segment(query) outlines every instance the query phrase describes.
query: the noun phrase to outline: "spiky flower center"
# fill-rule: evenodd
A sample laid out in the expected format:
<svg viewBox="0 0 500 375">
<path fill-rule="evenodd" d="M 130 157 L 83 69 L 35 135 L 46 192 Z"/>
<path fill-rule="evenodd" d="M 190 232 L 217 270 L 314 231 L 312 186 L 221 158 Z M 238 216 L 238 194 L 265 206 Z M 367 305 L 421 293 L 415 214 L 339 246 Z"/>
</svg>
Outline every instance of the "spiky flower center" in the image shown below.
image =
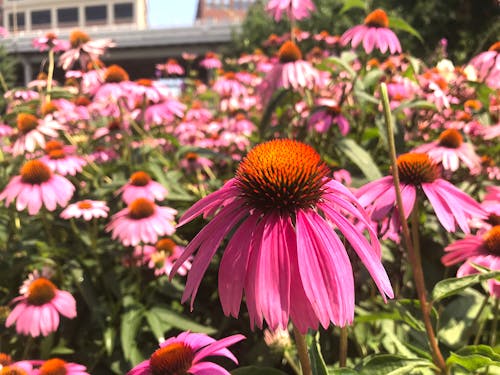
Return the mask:
<svg viewBox="0 0 500 375">
<path fill-rule="evenodd" d="M 57 39 L 57 35 L 56 34 L 52 32 L 48 32 L 47 34 L 46 32 L 45 38 L 49 41 L 47 42 L 52 42 L 53 40 Z"/>
<path fill-rule="evenodd" d="M 14 365 L 10 365 L 5 367 L 0 368 L 0 375 L 28 375 L 26 371 L 21 368 Z"/>
<path fill-rule="evenodd" d="M 488 224 L 492 225 L 493 226 L 500 226 L 500 216 L 494 213 L 490 213 L 492 214 L 489 214 L 488 219 L 486 220 Z"/>
<path fill-rule="evenodd" d="M 27 299 L 28 303 L 32 305 L 39 306 L 43 305 L 53 300 L 56 294 L 57 289 L 53 283 L 49 280 L 45 278 L 41 277 L 41 278 L 36 279 L 29 285 L 27 295 Z"/>
<path fill-rule="evenodd" d="M 488 251 L 494 254 L 500 254 L 500 225 L 496 225 L 486 233 L 483 239 L 484 243 L 484 245 Z"/>
<path fill-rule="evenodd" d="M 89 98 L 85 96 L 79 96 L 74 99 L 74 101 L 75 105 L 80 106 L 87 106 L 92 103 L 91 102 Z"/>
<path fill-rule="evenodd" d="M 187 154 L 186 152 L 185 158 L 190 162 L 194 162 L 198 159 L 199 155 L 197 153 L 193 152 L 188 152 Z"/>
<path fill-rule="evenodd" d="M 397 160 L 398 173 L 401 181 L 408 184 L 418 185 L 422 183 L 428 183 L 434 181 L 441 176 L 438 167 L 427 154 L 415 153 L 405 153 L 407 154 L 400 155 Z"/>
<path fill-rule="evenodd" d="M 47 115 L 55 112 L 59 109 L 57 106 L 57 105 L 50 101 L 49 101 L 45 103 L 44 103 L 41 108 L 41 113 L 43 117 Z"/>
<path fill-rule="evenodd" d="M 192 103 L 191 109 L 197 109 L 195 110 L 201 109 L 203 108 L 203 104 L 202 102 L 198 100 L 194 100 Z"/>
<path fill-rule="evenodd" d="M 77 203 L 77 207 L 82 210 L 87 210 L 93 208 L 93 206 L 92 202 L 88 200 L 84 200 Z"/>
<path fill-rule="evenodd" d="M 135 81 L 138 85 L 146 87 L 153 87 L 153 81 L 150 79 L 144 78 L 140 78 Z"/>
<path fill-rule="evenodd" d="M 56 358 L 45 361 L 39 370 L 39 375 L 65 375 L 67 374 L 66 363 L 65 361 L 58 358 Z"/>
<path fill-rule="evenodd" d="M 381 9 L 377 9 L 372 12 L 368 14 L 364 21 L 364 24 L 370 27 L 383 28 L 388 28 L 389 26 L 389 20 L 387 16 L 386 12 Z"/>
<path fill-rule="evenodd" d="M 127 72 L 121 67 L 115 64 L 108 67 L 104 75 L 104 79 L 106 83 L 117 83 L 129 80 L 129 76 Z"/>
<path fill-rule="evenodd" d="M 491 51 L 500 52 L 500 41 L 495 42 L 493 45 L 490 46 L 489 51 Z"/>
<path fill-rule="evenodd" d="M 72 31 L 69 37 L 69 40 L 72 48 L 77 48 L 90 41 L 90 38 L 88 34 L 80 30 L 76 30 Z"/>
<path fill-rule="evenodd" d="M 174 250 L 177 245 L 174 241 L 168 238 L 165 238 L 158 241 L 155 246 L 156 250 L 164 252 L 168 255 L 169 255 L 173 254 Z"/>
<path fill-rule="evenodd" d="M 238 167 L 236 174 L 237 184 L 243 197 L 247 202 L 249 206 L 265 211 L 275 210 L 289 212 L 293 212 L 298 209 L 316 206 L 321 198 L 323 191 L 324 179 L 328 173 L 328 169 L 318 153 L 310 146 L 297 141 L 286 139 L 279 139 L 260 144 L 252 149 Z"/>
<path fill-rule="evenodd" d="M 194 359 L 194 354 L 192 349 L 187 344 L 180 342 L 174 342 L 155 351 L 150 358 L 149 366 L 151 370 L 152 375 L 187 375 Z"/>
<path fill-rule="evenodd" d="M 468 99 L 470 100 L 466 100 L 464 104 L 464 109 L 469 109 L 474 110 L 476 111 L 481 109 L 482 108 L 482 104 L 479 100 L 473 99 Z"/>
<path fill-rule="evenodd" d="M 12 363 L 12 357 L 9 355 L 5 353 L 0 352 L 0 366 L 6 366 Z"/>
<path fill-rule="evenodd" d="M 55 160 L 64 159 L 66 156 L 64 149 L 54 149 L 49 152 L 48 155 L 50 159 Z"/>
<path fill-rule="evenodd" d="M 235 72 L 227 72 L 224 74 L 224 78 L 227 80 L 236 80 L 236 76 Z"/>
<path fill-rule="evenodd" d="M 151 180 L 151 178 L 149 174 L 143 171 L 138 171 L 134 173 L 133 173 L 131 177 L 130 178 L 130 184 L 134 186 L 145 186 L 149 184 Z"/>
<path fill-rule="evenodd" d="M 26 134 L 33 130 L 37 128 L 38 124 L 38 118 L 35 116 L 31 114 L 27 113 L 19 113 L 16 120 L 17 122 L 17 126 L 20 132 L 24 134 Z"/>
<path fill-rule="evenodd" d="M 340 114 L 341 112 L 341 107 L 337 105 L 329 105 L 331 106 L 327 106 L 327 110 L 330 114 L 335 116 Z"/>
<path fill-rule="evenodd" d="M 62 142 L 55 140 L 51 140 L 46 143 L 45 148 L 46 153 L 49 153 L 54 150 L 60 150 L 64 148 L 64 146 Z"/>
<path fill-rule="evenodd" d="M 175 59 L 168 59 L 166 64 L 169 65 L 178 65 L 178 61 Z"/>
<path fill-rule="evenodd" d="M 22 182 L 27 183 L 34 185 L 37 184 L 41 184 L 47 181 L 52 177 L 52 173 L 49 167 L 43 162 L 39 160 L 30 160 L 25 163 L 22 167 L 20 171 L 21 179 Z"/>
<path fill-rule="evenodd" d="M 43 81 L 47 80 L 48 77 L 46 73 L 44 72 L 39 72 L 37 76 L 37 80 L 39 80 Z"/>
<path fill-rule="evenodd" d="M 454 149 L 458 148 L 462 145 L 463 141 L 463 138 L 459 131 L 455 129 L 447 129 L 442 132 L 439 137 L 439 145 L 448 148 L 454 148 Z"/>
<path fill-rule="evenodd" d="M 146 198 L 138 198 L 128 205 L 129 211 L 129 216 L 133 219 L 137 220 L 149 217 L 153 215 L 155 211 L 155 203 Z"/>
<path fill-rule="evenodd" d="M 291 41 L 286 41 L 281 47 L 278 52 L 278 56 L 280 63 L 285 63 L 294 62 L 302 59 L 302 54 L 300 50 L 297 45 L 293 42 Z"/>
</svg>

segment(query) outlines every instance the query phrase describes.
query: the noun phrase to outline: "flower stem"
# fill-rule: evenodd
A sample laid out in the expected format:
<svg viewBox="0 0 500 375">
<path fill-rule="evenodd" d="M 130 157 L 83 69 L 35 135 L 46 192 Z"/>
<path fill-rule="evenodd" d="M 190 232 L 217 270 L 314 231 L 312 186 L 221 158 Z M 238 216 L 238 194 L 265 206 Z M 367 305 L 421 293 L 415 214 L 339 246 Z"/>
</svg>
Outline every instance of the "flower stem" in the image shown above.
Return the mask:
<svg viewBox="0 0 500 375">
<path fill-rule="evenodd" d="M 497 298 L 495 298 L 494 310 L 493 311 L 494 316 L 493 317 L 493 321 L 491 333 L 490 344 L 491 348 L 496 346 L 497 336 L 498 319 L 499 307 L 499 302 L 500 300 Z"/>
<path fill-rule="evenodd" d="M 424 276 L 420 258 L 420 252 L 418 236 L 418 221 L 419 223 L 418 202 L 411 216 L 413 234 L 415 243 L 411 239 L 407 221 L 405 219 L 405 215 L 402 200 L 396 157 L 396 151 L 393 130 L 393 125 L 386 83 L 381 83 L 381 92 L 390 154 L 394 184 L 395 189 L 398 213 L 401 219 L 401 223 L 404 241 L 408 251 L 408 258 L 413 272 L 413 276 L 415 285 L 420 303 L 423 319 L 434 363 L 440 370 L 441 374 L 448 374 L 448 370 L 446 364 L 439 348 L 430 317 L 430 306 L 427 299 Z"/>
<path fill-rule="evenodd" d="M 489 294 L 487 294 L 484 299 L 482 303 L 476 316 L 470 325 L 471 328 L 475 327 L 481 316 L 485 308 L 488 304 L 489 300 Z M 485 318 L 480 324 L 478 330 L 476 331 L 476 335 L 473 343 L 474 345 L 478 345 L 481 336 L 483 332 L 486 320 Z"/>
<path fill-rule="evenodd" d="M 283 353 L 283 356 L 287 363 L 292 369 L 295 375 L 301 375 L 301 372 L 299 367 L 296 363 L 295 361 L 287 350 L 286 349 Z"/>
<path fill-rule="evenodd" d="M 47 90 L 46 99 L 45 97 L 46 102 L 50 102 L 51 96 L 52 87 L 54 70 L 54 52 L 53 48 L 50 48 L 49 51 L 48 55 L 49 59 L 48 73 L 47 78 L 47 85 L 46 92 Z"/>
<path fill-rule="evenodd" d="M 294 333 L 298 355 L 301 365 L 303 375 L 312 375 L 312 371 L 308 353 L 308 350 L 305 338 L 305 335 L 301 334 L 294 324 L 293 327 Z"/>
<path fill-rule="evenodd" d="M 1 71 L 0 74 L 0 85 L 4 93 L 8 91 L 8 87 L 6 83 L 5 79 Z"/>
<path fill-rule="evenodd" d="M 340 327 L 340 337 L 339 358 L 339 365 L 342 369 L 342 367 L 346 367 L 347 359 L 348 339 L 348 335 L 347 326 L 343 326 L 345 327 Z"/>
</svg>

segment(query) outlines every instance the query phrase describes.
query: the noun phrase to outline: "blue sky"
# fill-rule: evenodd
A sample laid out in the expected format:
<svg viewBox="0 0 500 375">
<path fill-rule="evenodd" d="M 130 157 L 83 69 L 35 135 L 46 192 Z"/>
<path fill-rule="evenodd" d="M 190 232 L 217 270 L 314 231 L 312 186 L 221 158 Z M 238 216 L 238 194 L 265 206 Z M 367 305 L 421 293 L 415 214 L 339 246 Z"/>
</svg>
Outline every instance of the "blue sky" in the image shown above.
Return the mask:
<svg viewBox="0 0 500 375">
<path fill-rule="evenodd" d="M 170 26 L 191 24 L 194 19 L 198 0 L 148 0 L 148 20 L 151 27 L 163 27 Z"/>
</svg>

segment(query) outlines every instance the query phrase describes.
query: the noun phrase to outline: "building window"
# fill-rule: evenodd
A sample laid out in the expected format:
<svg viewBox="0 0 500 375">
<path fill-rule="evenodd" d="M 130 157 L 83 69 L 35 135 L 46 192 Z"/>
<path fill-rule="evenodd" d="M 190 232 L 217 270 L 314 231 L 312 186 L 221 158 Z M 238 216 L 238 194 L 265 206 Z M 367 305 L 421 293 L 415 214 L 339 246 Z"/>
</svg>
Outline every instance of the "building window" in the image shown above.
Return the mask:
<svg viewBox="0 0 500 375">
<path fill-rule="evenodd" d="M 57 16 L 58 24 L 60 27 L 69 26 L 73 26 L 78 25 L 78 8 L 59 8 L 61 9 L 57 9 Z"/>
<path fill-rule="evenodd" d="M 25 16 L 24 12 L 19 12 L 21 13 L 16 13 L 15 24 L 14 26 L 14 15 L 13 13 L 9 13 L 8 18 L 9 25 L 9 29 L 10 31 L 21 30 L 25 30 Z"/>
<path fill-rule="evenodd" d="M 41 10 L 39 11 L 32 11 L 31 14 L 31 22 L 32 26 L 46 26 L 51 24 L 51 11 L 49 10 Z"/>
<path fill-rule="evenodd" d="M 114 4 L 114 16 L 115 22 L 119 23 L 122 22 L 129 22 L 133 20 L 133 4 L 131 3 L 118 3 Z"/>
<path fill-rule="evenodd" d="M 89 6 L 85 7 L 85 19 L 87 24 L 101 24 L 106 22 L 107 18 L 107 7 L 104 5 L 100 6 Z"/>
</svg>

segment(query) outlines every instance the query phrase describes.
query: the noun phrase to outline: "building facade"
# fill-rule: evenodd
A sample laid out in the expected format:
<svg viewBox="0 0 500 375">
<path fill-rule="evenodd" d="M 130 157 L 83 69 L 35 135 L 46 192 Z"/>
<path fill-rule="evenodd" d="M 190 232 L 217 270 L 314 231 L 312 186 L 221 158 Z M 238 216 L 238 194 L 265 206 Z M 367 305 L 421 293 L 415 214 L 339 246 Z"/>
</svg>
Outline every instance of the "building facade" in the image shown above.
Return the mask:
<svg viewBox="0 0 500 375">
<path fill-rule="evenodd" d="M 146 0 L 83 0 L 78 1 L 56 0 L 1 0 L 3 4 L 2 10 L 3 26 L 8 29 L 10 33 L 17 34 L 31 33 L 41 30 L 53 30 L 73 28 L 87 29 L 94 26 L 105 27 L 134 26 L 133 29 L 143 29 L 147 27 L 147 19 Z"/>
<path fill-rule="evenodd" d="M 199 0 L 196 16 L 196 19 L 201 22 L 206 21 L 218 22 L 223 21 L 241 21 L 245 16 L 249 7 L 258 0 Z"/>
</svg>

